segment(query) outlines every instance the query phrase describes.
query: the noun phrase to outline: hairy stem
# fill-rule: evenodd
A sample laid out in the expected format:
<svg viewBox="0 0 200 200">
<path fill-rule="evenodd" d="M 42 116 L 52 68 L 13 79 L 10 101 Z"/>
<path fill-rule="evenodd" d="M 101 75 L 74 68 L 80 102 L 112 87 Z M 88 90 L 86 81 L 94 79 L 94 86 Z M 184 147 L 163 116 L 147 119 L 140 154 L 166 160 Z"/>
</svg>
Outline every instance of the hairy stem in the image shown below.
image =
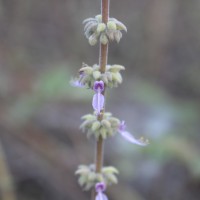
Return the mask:
<svg viewBox="0 0 200 200">
<path fill-rule="evenodd" d="M 100 44 L 99 58 L 99 62 L 100 68 L 101 73 L 104 73 L 106 69 L 107 62 L 108 52 L 108 42 L 106 45 L 102 44 Z M 102 0 L 101 3 L 101 12 L 103 24 L 104 22 L 106 25 L 109 17 L 109 0 Z"/>
<path fill-rule="evenodd" d="M 103 163 L 103 141 L 102 137 L 99 137 L 98 141 L 97 139 L 96 150 L 96 164 L 95 162 L 96 166 L 96 172 L 99 173 L 101 172 L 101 170 Z M 107 62 L 108 48 L 108 44 L 104 45 L 105 44 L 100 44 L 99 58 L 99 62 L 100 68 L 101 73 L 104 73 L 106 69 Z M 102 21 L 106 24 L 108 20 L 109 16 L 109 0 L 102 0 L 101 3 L 101 7 Z M 98 120 L 101 121 L 103 117 L 104 109 L 98 117 Z M 105 91 L 105 89 L 103 92 L 104 95 Z"/>
<path fill-rule="evenodd" d="M 96 150 L 95 161 L 96 171 L 97 173 L 101 173 L 101 171 L 103 163 L 103 138 L 100 136 L 96 142 Z M 101 73 L 105 73 L 107 63 L 108 51 L 108 44 L 105 45 L 100 43 L 99 58 L 99 64 Z M 109 0 L 101 0 L 101 12 L 103 24 L 104 22 L 106 25 L 109 17 Z M 104 110 L 102 110 L 100 114 L 98 115 L 98 119 L 100 122 L 103 118 Z M 93 189 L 92 194 L 92 200 L 95 199 L 95 192 Z M 105 88 L 104 91 L 102 93 L 104 96 L 105 92 Z"/>
</svg>

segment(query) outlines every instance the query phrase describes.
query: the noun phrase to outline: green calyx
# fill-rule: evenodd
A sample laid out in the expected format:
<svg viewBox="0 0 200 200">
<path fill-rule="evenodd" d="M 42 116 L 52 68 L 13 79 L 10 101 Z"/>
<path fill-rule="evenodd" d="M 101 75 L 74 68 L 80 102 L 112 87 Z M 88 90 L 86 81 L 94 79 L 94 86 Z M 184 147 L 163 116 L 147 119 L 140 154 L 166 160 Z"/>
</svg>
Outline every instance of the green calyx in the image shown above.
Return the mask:
<svg viewBox="0 0 200 200">
<path fill-rule="evenodd" d="M 84 120 L 82 124 L 81 123 L 80 128 L 82 131 L 87 133 L 87 137 L 94 136 L 98 139 L 100 136 L 104 139 L 105 139 L 110 136 L 113 136 L 117 131 L 120 124 L 120 120 L 114 117 L 113 118 L 111 113 L 104 113 L 103 118 L 101 121 L 98 120 L 95 114 L 88 114 L 83 116 L 82 119 Z"/>
<path fill-rule="evenodd" d="M 117 85 L 120 84 L 121 84 L 123 80 L 120 72 L 121 70 L 125 70 L 125 67 L 121 65 L 108 65 L 107 64 L 105 73 L 102 73 L 101 74 L 99 65 L 95 64 L 92 67 L 87 65 L 88 64 L 83 63 L 83 65 L 81 69 L 79 71 L 80 74 L 84 74 L 78 78 L 78 80 L 81 84 L 86 86 L 87 87 L 92 89 L 93 87 L 94 82 L 97 81 L 102 80 L 106 86 L 110 88 L 119 86 Z"/>
<path fill-rule="evenodd" d="M 88 166 L 86 165 L 80 165 L 74 174 L 79 175 L 79 177 L 78 181 L 81 187 L 83 187 L 84 190 L 89 190 L 93 187 L 94 187 L 96 183 L 100 182 L 104 182 L 107 185 L 117 184 L 118 181 L 116 175 L 117 174 L 119 173 L 117 169 L 116 168 L 111 166 L 105 167 L 102 168 L 101 173 L 96 173 L 95 171 L 95 167 L 93 164 Z"/>
<path fill-rule="evenodd" d="M 127 28 L 126 27 L 123 23 L 118 20 L 114 18 L 109 18 L 107 24 L 103 23 L 102 20 L 102 16 L 100 15 L 98 15 L 94 17 L 96 18 L 89 18 L 84 20 L 83 22 L 85 25 L 84 29 L 85 35 L 88 40 L 90 45 L 92 46 L 96 45 L 99 39 L 100 39 L 100 42 L 105 45 L 106 44 L 110 41 L 116 41 L 119 43 L 122 37 L 122 33 L 121 32 L 122 30 L 127 32 Z"/>
</svg>

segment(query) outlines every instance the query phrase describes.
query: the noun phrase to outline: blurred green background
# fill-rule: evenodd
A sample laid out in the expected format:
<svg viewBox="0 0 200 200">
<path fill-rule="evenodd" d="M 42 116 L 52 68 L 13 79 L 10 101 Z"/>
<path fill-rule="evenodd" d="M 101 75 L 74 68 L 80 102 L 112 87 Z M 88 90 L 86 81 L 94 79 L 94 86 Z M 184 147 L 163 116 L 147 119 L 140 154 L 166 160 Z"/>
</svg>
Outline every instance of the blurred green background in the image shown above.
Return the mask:
<svg viewBox="0 0 200 200">
<path fill-rule="evenodd" d="M 41 0 L 0 0 L 0 194 L 2 200 L 65 200 L 90 199 L 90 193 L 83 193 L 78 184 L 74 172 L 79 164 L 89 164 L 93 162 L 95 144 L 94 140 L 88 141 L 83 133 L 79 131 L 80 117 L 85 114 L 92 112 L 91 100 L 93 95 L 92 91 L 72 88 L 69 83 L 71 77 L 77 75 L 82 62 L 92 65 L 98 62 L 98 47 L 90 47 L 84 36 L 82 20 L 100 13 L 100 1 L 84 0 Z M 119 45 L 110 44 L 108 63 L 124 65 L 127 69 L 123 73 L 124 82 L 117 89 L 109 90 L 107 96 L 106 109 L 121 119 L 126 121 L 129 130 L 137 137 L 144 136 L 150 140 L 150 146 L 143 148 L 126 143 L 118 136 L 108 139 L 105 144 L 105 165 L 115 165 L 119 170 L 119 184 L 108 189 L 109 200 L 200 200 L 200 77 L 200 0 L 111 0 L 111 8 L 110 15 L 125 23 L 128 29 L 128 33 L 124 35 Z"/>
</svg>

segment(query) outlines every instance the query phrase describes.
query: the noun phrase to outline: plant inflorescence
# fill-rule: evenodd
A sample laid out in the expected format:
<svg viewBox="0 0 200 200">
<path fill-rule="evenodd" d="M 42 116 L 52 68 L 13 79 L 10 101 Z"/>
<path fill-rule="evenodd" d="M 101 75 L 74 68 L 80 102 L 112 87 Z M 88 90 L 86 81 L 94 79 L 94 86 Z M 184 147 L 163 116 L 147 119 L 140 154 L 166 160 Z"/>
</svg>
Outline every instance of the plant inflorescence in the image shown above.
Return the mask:
<svg viewBox="0 0 200 200">
<path fill-rule="evenodd" d="M 94 93 L 92 101 L 92 105 L 94 112 L 91 114 L 87 114 L 82 117 L 83 122 L 80 127 L 81 130 L 86 133 L 88 138 L 92 136 L 96 139 L 96 150 L 95 163 L 88 165 L 80 165 L 75 173 L 79 177 L 78 181 L 81 187 L 85 190 L 95 189 L 95 200 L 107 200 L 107 197 L 104 192 L 109 185 L 115 184 L 118 182 L 117 178 L 118 170 L 112 166 L 103 166 L 103 143 L 106 138 L 113 136 L 118 133 L 125 139 L 130 142 L 139 145 L 144 146 L 148 144 L 148 141 L 142 138 L 137 139 L 130 133 L 126 129 L 125 122 L 120 120 L 112 115 L 110 112 L 105 112 L 105 92 L 106 88 L 112 88 L 117 86 L 122 83 L 122 78 L 121 71 L 126 69 L 125 67 L 117 64 L 111 65 L 107 64 L 108 54 L 108 46 L 110 42 L 115 41 L 118 43 L 122 37 L 122 31 L 128 32 L 125 25 L 117 19 L 109 17 L 109 0 L 101 0 L 101 14 L 97 15 L 93 18 L 88 18 L 83 21 L 85 35 L 90 45 L 100 44 L 99 63 L 89 67 L 87 64 L 83 63 L 81 68 L 79 71 L 79 77 L 73 79 L 71 83 L 73 86 L 91 89 Z"/>
</svg>

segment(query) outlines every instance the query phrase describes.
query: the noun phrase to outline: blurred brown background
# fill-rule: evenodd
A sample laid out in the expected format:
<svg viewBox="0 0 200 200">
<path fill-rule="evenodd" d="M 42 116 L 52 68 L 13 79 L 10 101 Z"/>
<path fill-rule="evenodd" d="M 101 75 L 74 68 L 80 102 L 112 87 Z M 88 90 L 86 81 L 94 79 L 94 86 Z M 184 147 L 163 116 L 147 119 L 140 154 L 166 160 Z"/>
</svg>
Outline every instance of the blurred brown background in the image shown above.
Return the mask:
<svg viewBox="0 0 200 200">
<path fill-rule="evenodd" d="M 82 192 L 74 175 L 74 171 L 79 164 L 89 164 L 93 162 L 94 150 L 94 140 L 87 140 L 79 129 L 81 115 L 92 112 L 91 100 L 93 96 L 91 91 L 72 88 L 69 84 L 70 79 L 77 74 L 82 62 L 92 65 L 98 62 L 98 47 L 90 47 L 87 41 L 84 37 L 82 21 L 88 17 L 92 17 L 100 13 L 100 1 L 84 0 L 41 0 L 0 0 L 0 195 L 2 200 L 65 200 L 90 199 L 90 193 Z M 123 73 L 124 83 L 117 88 L 108 91 L 106 109 L 127 122 L 128 130 L 138 137 L 142 135 L 150 139 L 149 147 L 142 148 L 127 143 L 117 136 L 106 141 L 105 148 L 105 165 L 115 165 L 119 170 L 119 184 L 108 189 L 109 200 L 119 200 L 123 199 L 136 200 L 200 200 L 200 134 L 200 39 L 200 0 L 111 0 L 111 8 L 110 15 L 125 23 L 128 29 L 128 33 L 124 35 L 119 45 L 111 44 L 109 52 L 109 64 L 123 64 L 127 69 Z"/>
</svg>

